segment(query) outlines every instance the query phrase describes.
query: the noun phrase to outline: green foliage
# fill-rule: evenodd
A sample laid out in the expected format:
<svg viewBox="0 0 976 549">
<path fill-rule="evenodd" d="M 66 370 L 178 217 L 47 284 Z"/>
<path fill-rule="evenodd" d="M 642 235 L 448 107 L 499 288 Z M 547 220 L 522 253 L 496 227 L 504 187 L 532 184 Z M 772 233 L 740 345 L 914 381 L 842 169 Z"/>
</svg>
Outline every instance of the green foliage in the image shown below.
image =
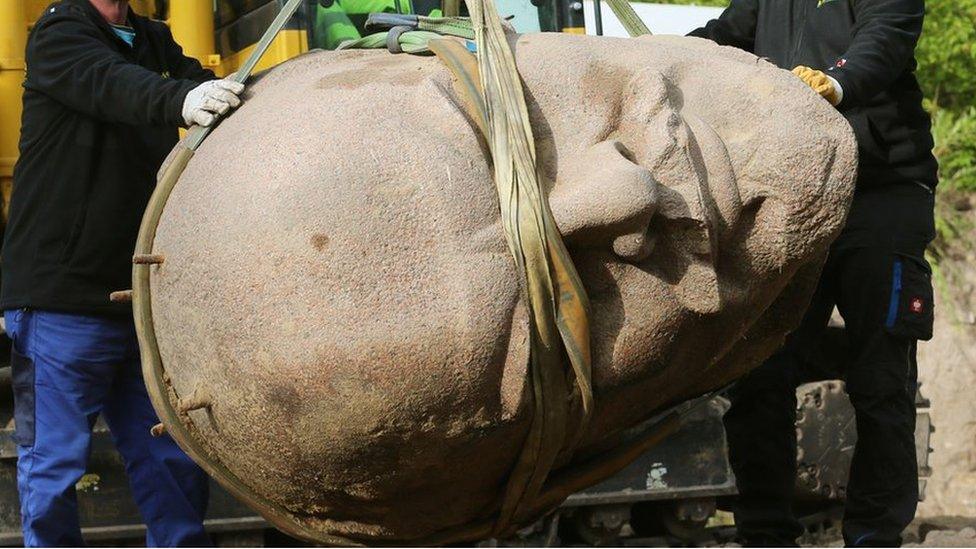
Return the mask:
<svg viewBox="0 0 976 549">
<path fill-rule="evenodd" d="M 957 208 L 955 204 L 969 202 L 962 197 L 976 192 L 976 107 L 971 107 L 960 114 L 944 108 L 935 108 L 932 118 L 935 143 L 934 152 L 940 163 L 939 173 L 940 179 L 936 204 L 936 239 L 930 249 L 929 258 L 934 267 L 938 282 L 944 284 L 946 276 L 944 269 L 951 264 L 943 261 L 956 248 L 971 249 L 973 244 L 967 240 L 973 228 L 973 218 L 966 208 Z"/>
<path fill-rule="evenodd" d="M 940 162 L 940 184 L 956 190 L 972 192 L 976 191 L 976 107 L 971 107 L 960 114 L 944 108 L 937 108 L 933 114 L 933 135 L 935 139 L 935 147 L 934 151 Z"/>
<path fill-rule="evenodd" d="M 927 96 L 936 107 L 962 113 L 976 104 L 976 0 L 931 0 L 926 3 L 926 18 L 922 36 L 916 54 L 919 63 L 918 78 Z"/>
</svg>

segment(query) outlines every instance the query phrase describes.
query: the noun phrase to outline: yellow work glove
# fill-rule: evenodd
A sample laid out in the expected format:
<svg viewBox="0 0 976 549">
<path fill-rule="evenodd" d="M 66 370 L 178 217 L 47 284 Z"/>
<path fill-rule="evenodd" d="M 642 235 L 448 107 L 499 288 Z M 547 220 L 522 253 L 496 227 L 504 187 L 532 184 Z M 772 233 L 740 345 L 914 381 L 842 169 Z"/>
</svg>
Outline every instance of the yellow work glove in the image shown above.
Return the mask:
<svg viewBox="0 0 976 549">
<path fill-rule="evenodd" d="M 824 72 L 800 65 L 794 68 L 791 72 L 798 77 L 816 92 L 835 106 L 840 102 L 840 97 L 836 88 L 832 81 Z"/>
</svg>

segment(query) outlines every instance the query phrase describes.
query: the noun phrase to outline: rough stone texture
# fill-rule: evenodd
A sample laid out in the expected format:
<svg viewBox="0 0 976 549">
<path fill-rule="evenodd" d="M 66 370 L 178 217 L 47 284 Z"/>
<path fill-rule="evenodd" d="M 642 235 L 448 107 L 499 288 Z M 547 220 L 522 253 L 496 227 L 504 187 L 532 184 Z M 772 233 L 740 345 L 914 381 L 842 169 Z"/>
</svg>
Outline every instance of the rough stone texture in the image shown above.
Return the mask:
<svg viewBox="0 0 976 549">
<path fill-rule="evenodd" d="M 204 390 L 215 396 L 211 411 L 192 412 L 197 437 L 260 495 L 287 508 L 297 521 L 312 528 L 362 539 L 410 540 L 491 515 L 527 430 L 531 395 L 526 389 L 527 325 L 516 274 L 502 232 L 485 144 L 460 108 L 450 75 L 437 59 L 354 51 L 309 53 L 270 72 L 254 85 L 244 106 L 213 133 L 187 168 L 161 219 L 155 248 L 167 261 L 154 271 L 152 303 L 162 358 L 178 395 Z M 540 168 L 553 210 L 592 301 L 592 335 L 597 409 L 579 455 L 594 452 L 606 438 L 675 402 L 724 384 L 768 356 L 802 312 L 824 252 L 844 221 L 854 178 L 857 148 L 844 118 L 790 74 L 745 53 L 691 38 L 655 37 L 633 40 L 542 34 L 513 38 L 537 140 Z"/>
</svg>

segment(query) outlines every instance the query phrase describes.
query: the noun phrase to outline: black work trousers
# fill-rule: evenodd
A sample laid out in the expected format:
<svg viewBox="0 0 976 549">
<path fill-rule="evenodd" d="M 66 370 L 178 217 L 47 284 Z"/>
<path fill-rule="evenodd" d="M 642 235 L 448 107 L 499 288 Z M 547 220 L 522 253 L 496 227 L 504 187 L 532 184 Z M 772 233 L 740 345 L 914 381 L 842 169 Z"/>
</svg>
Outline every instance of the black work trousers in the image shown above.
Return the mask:
<svg viewBox="0 0 976 549">
<path fill-rule="evenodd" d="M 737 479 L 739 495 L 734 512 L 740 538 L 748 546 L 793 546 L 802 529 L 791 509 L 796 479 L 796 387 L 817 377 L 824 355 L 839 351 L 825 337 L 829 320 L 835 305 L 846 323 L 841 370 L 855 413 L 858 438 L 852 459 L 843 526 L 847 546 L 900 546 L 902 532 L 914 517 L 919 495 L 915 443 L 916 341 L 931 338 L 933 313 L 931 272 L 923 253 L 934 236 L 934 196 L 925 186 L 903 183 L 857 192 L 844 230 L 832 247 L 812 302 L 799 328 L 788 336 L 784 345 L 774 356 L 738 382 L 731 392 L 732 405 L 725 418 L 731 464 Z"/>
</svg>

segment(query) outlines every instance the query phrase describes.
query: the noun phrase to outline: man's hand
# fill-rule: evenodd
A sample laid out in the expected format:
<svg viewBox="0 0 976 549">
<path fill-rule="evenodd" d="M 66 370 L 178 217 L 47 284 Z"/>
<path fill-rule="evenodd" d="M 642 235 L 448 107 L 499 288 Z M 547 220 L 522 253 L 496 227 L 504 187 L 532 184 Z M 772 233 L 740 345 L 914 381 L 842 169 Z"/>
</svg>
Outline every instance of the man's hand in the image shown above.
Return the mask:
<svg viewBox="0 0 976 549">
<path fill-rule="evenodd" d="M 207 81 L 188 93 L 184 102 L 182 114 L 187 125 L 211 126 L 221 116 L 240 105 L 241 101 L 238 96 L 244 91 L 244 85 L 228 79 Z"/>
<path fill-rule="evenodd" d="M 837 81 L 821 71 L 817 70 L 801 65 L 794 68 L 791 72 L 798 77 L 816 92 L 835 106 L 839 104 L 843 97 L 843 93 Z"/>
</svg>

